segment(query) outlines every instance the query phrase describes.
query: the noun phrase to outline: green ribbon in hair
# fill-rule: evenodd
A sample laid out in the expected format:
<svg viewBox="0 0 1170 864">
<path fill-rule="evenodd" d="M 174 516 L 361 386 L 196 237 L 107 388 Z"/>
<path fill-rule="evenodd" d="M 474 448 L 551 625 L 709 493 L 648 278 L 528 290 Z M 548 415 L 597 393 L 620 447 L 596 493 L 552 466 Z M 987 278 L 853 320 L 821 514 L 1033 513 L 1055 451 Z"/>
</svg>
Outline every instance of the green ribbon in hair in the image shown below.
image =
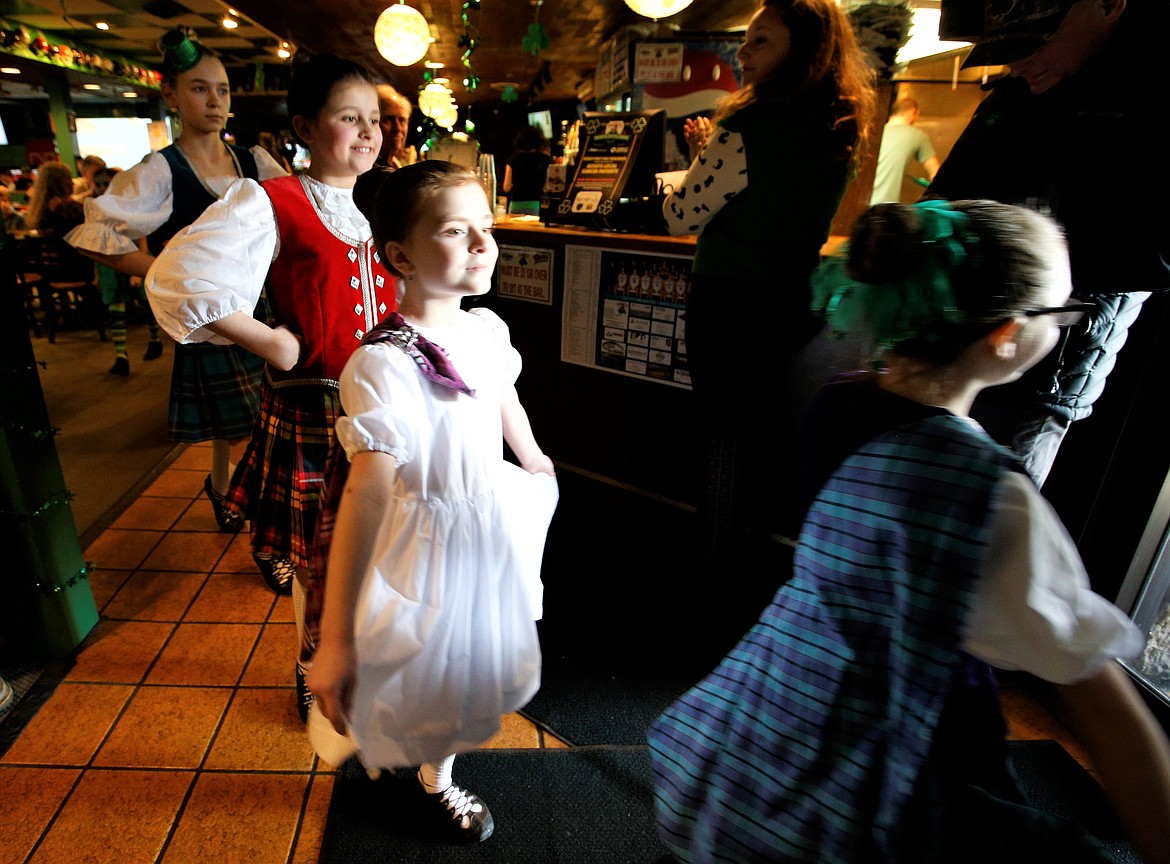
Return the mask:
<svg viewBox="0 0 1170 864">
<path fill-rule="evenodd" d="M 870 337 L 880 352 L 912 339 L 932 341 L 940 337 L 940 325 L 962 323 L 966 317 L 956 304 L 951 286 L 951 274 L 963 267 L 978 238 L 967 230 L 968 216 L 942 200 L 932 199 L 914 205 L 920 221 L 918 262 L 896 280 L 879 283 L 861 282 L 847 273 L 848 244 L 843 245 L 837 253 L 822 263 L 812 276 L 812 310 L 824 313 L 829 329 L 836 335 L 864 334 Z"/>
</svg>

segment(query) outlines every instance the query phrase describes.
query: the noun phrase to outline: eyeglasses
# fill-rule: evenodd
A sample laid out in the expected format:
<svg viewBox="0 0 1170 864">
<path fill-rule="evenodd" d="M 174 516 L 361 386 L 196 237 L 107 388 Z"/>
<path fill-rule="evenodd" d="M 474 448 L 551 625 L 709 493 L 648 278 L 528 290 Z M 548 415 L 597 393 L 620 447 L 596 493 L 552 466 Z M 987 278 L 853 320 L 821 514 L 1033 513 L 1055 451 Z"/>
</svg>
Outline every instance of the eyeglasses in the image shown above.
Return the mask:
<svg viewBox="0 0 1170 864">
<path fill-rule="evenodd" d="M 1076 326 L 1082 322 L 1086 313 L 1097 309 L 1096 305 L 1089 303 L 1074 303 L 1061 306 L 1025 310 L 1021 313 L 1027 317 L 1033 317 L 1045 315 L 1051 315 L 1056 316 L 1055 322 L 1057 326 L 1063 328 Z"/>
</svg>

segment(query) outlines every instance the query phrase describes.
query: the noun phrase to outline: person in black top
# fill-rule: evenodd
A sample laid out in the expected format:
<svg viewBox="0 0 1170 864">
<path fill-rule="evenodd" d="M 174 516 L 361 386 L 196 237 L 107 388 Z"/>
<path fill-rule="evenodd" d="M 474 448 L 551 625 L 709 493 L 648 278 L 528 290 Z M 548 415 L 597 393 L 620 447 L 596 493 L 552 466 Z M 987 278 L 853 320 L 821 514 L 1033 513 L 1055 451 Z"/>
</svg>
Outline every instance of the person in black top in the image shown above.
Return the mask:
<svg viewBox="0 0 1170 864">
<path fill-rule="evenodd" d="M 509 212 L 521 211 L 520 202 L 538 202 L 542 196 L 547 170 L 552 160 L 548 152 L 548 142 L 539 128 L 529 125 L 521 129 L 514 138 L 514 154 L 507 160 L 502 190 L 508 196 Z"/>
<path fill-rule="evenodd" d="M 1170 173 L 1156 168 L 1135 179 L 1124 177 L 1105 153 L 1157 153 L 1162 149 L 1160 128 L 1149 111 L 1169 85 L 1160 46 L 1167 24 L 1168 0 L 1046 0 L 1000 9 L 985 0 L 943 0 L 940 38 L 976 42 L 964 66 L 1007 64 L 1011 74 L 996 81 L 944 162 L 924 197 L 985 198 L 1027 207 L 1055 218 L 1067 233 L 1075 297 L 1096 305 L 1085 327 L 1068 333 L 1049 356 L 1013 384 L 988 390 L 977 400 L 972 414 L 999 441 L 1015 448 L 1038 485 L 1044 482 L 1071 423 L 1089 416 L 1149 293 L 1170 288 L 1170 213 L 1163 203 L 1170 195 Z"/>
</svg>

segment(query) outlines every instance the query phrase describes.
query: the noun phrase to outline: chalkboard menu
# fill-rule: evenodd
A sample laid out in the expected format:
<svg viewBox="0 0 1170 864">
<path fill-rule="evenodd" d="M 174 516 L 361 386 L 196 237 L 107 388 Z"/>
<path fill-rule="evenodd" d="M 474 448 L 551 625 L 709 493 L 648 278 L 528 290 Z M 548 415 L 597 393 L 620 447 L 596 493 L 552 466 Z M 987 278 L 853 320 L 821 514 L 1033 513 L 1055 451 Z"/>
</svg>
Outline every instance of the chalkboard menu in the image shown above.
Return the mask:
<svg viewBox="0 0 1170 864">
<path fill-rule="evenodd" d="M 657 109 L 631 112 L 585 112 L 579 132 L 579 151 L 562 196 L 553 196 L 544 202 L 542 217 L 547 222 L 584 225 L 600 229 L 612 227 L 621 221 L 632 203 L 636 206 L 655 197 L 655 175 L 662 170 L 666 120 L 665 110 Z"/>
</svg>

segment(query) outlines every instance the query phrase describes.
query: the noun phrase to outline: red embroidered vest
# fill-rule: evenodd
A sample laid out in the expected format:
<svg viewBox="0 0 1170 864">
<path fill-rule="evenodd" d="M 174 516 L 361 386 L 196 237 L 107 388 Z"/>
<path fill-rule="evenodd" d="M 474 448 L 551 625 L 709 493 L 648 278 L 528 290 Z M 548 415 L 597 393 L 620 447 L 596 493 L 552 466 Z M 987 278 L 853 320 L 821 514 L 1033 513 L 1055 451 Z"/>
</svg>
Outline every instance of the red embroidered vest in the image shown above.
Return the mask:
<svg viewBox="0 0 1170 864">
<path fill-rule="evenodd" d="M 266 288 L 275 323 L 286 325 L 304 338 L 305 354 L 295 368 L 287 373 L 267 367 L 273 385 L 320 384 L 335 387 L 345 363 L 369 330 L 396 308 L 398 280 L 383 267 L 372 239 L 350 238 L 335 232 L 324 223 L 297 176 L 284 176 L 261 183 L 273 203 L 279 234 L 279 253 L 270 266 Z"/>
</svg>

